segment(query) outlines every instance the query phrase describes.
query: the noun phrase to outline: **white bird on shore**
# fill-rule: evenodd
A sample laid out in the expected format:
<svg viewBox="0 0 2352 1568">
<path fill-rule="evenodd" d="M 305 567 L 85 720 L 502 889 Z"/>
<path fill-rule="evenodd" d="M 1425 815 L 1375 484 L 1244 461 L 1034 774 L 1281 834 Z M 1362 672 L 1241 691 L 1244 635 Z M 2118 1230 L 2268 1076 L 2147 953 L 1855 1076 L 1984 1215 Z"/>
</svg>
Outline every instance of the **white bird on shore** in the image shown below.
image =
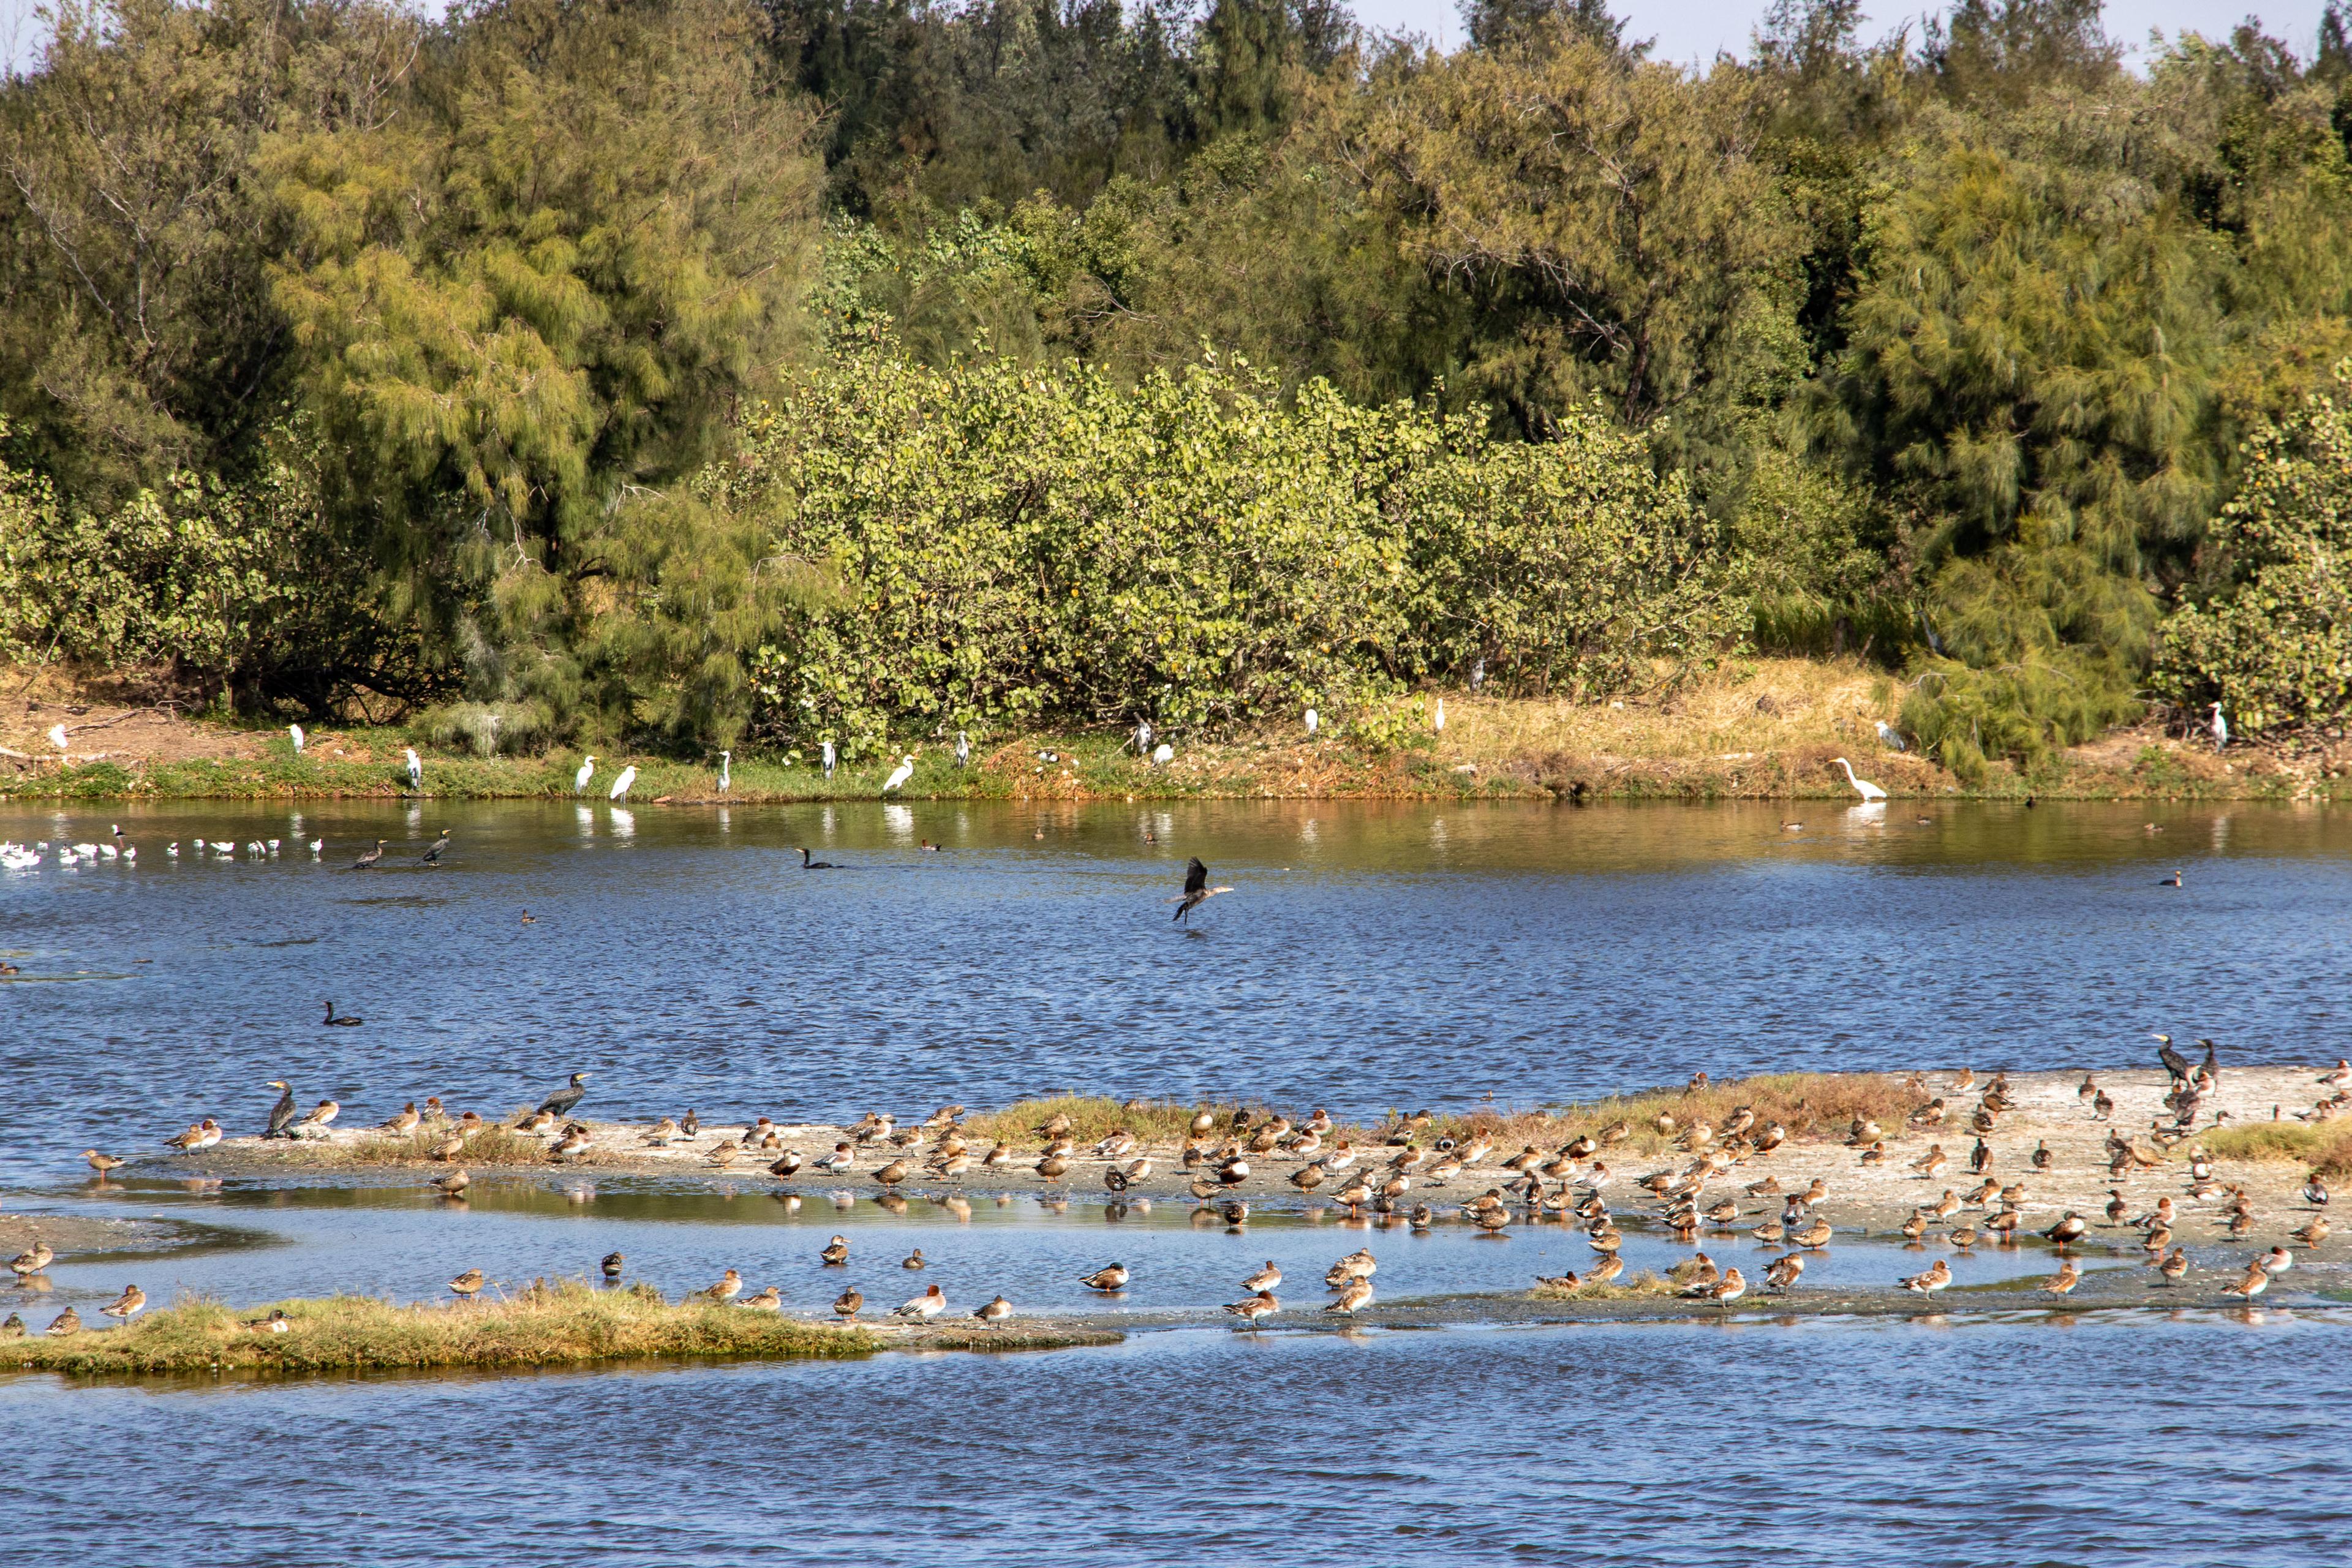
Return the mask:
<svg viewBox="0 0 2352 1568">
<path fill-rule="evenodd" d="M 1305 710 L 1304 721 L 1307 734 L 1311 737 L 1317 733 L 1319 727 L 1319 712 L 1311 707 Z"/>
<path fill-rule="evenodd" d="M 1433 730 L 1442 736 L 1446 723 L 1444 700 L 1441 695 L 1436 700 L 1433 717 Z"/>
<path fill-rule="evenodd" d="M 908 1320 L 927 1320 L 936 1317 L 944 1310 L 945 1304 L 942 1288 L 936 1283 L 928 1288 L 924 1294 L 907 1302 L 894 1310 L 893 1316 Z"/>
<path fill-rule="evenodd" d="M 2209 728 L 2214 742 L 2216 752 L 2225 750 L 2229 742 L 2230 730 L 2220 702 L 2210 703 L 2210 717 Z"/>
<path fill-rule="evenodd" d="M 632 763 L 625 768 L 609 792 L 608 798 L 614 803 L 622 802 L 637 777 L 637 771 Z"/>
<path fill-rule="evenodd" d="M 822 770 L 825 777 L 829 779 L 835 772 L 836 764 L 836 755 L 835 742 L 829 739 L 822 742 L 821 756 Z"/>
<path fill-rule="evenodd" d="M 574 785 L 575 795 L 583 794 L 593 777 L 596 758 L 591 754 L 586 756 L 575 773 Z"/>
<path fill-rule="evenodd" d="M 912 776 L 915 766 L 915 758 L 911 755 L 904 755 L 898 767 L 891 773 L 882 786 L 882 793 L 887 794 L 899 790 Z"/>
<path fill-rule="evenodd" d="M 1153 733 L 1152 728 L 1148 721 L 1139 721 L 1132 737 L 1134 748 L 1138 755 L 1144 755 L 1150 750 Z"/>
<path fill-rule="evenodd" d="M 1899 752 L 1907 751 L 1907 746 L 1900 733 L 1895 730 L 1882 719 L 1874 721 L 1878 736 L 1884 746 Z"/>
<path fill-rule="evenodd" d="M 422 777 L 422 768 L 421 760 L 413 747 L 404 748 L 405 767 L 407 775 L 413 789 L 421 788 Z"/>
<path fill-rule="evenodd" d="M 961 770 L 969 767 L 970 747 L 968 734 L 963 731 L 958 731 L 954 754 L 956 766 Z"/>
<path fill-rule="evenodd" d="M 1884 803 L 1887 798 L 1886 792 L 1874 783 L 1857 778 L 1849 762 L 1842 756 L 1833 760 L 1844 770 L 1850 784 L 1865 803 Z"/>
<path fill-rule="evenodd" d="M 1151 760 L 1155 765 L 1165 765 L 1172 761 L 1175 754 L 1171 745 L 1162 742 L 1152 752 Z"/>
<path fill-rule="evenodd" d="M 721 766 L 717 782 L 717 790 L 720 793 L 728 793 L 731 784 L 731 751 L 722 749 L 721 757 Z"/>
<path fill-rule="evenodd" d="M 47 732 L 47 738 L 52 745 L 58 749 L 62 756 L 68 751 L 68 732 L 64 724 L 60 722 L 52 726 Z"/>
<path fill-rule="evenodd" d="M 288 725 L 289 732 L 294 753 L 299 756 L 302 753 L 306 739 L 303 728 L 298 723 Z"/>
</svg>

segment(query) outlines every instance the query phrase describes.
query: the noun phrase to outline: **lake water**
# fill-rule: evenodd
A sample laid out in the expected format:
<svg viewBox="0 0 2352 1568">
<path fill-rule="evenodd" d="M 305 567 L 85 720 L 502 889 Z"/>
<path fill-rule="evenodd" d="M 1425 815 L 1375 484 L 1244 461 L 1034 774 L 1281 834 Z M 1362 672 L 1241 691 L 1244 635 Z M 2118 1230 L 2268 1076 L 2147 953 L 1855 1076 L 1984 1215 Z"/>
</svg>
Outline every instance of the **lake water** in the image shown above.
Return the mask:
<svg viewBox="0 0 2352 1568">
<path fill-rule="evenodd" d="M 813 1254 L 838 1228 L 870 1300 L 936 1278 L 960 1301 L 1003 1289 L 1029 1311 L 1095 1307 L 1074 1276 L 1118 1257 L 1139 1280 L 1109 1310 L 1153 1320 L 1234 1298 L 1240 1274 L 1275 1257 L 1307 1318 L 1320 1265 L 1369 1239 L 1385 1299 L 1507 1289 L 1584 1259 L 1566 1235 L 1363 1234 L 1295 1210 L 1261 1210 L 1237 1236 L 1181 1206 L 850 1205 L 681 1183 L 497 1179 L 453 1213 L 398 1183 L 237 1180 L 194 1192 L 150 1169 L 93 1194 L 79 1151 L 147 1152 L 199 1114 L 256 1131 L 281 1077 L 369 1121 L 427 1094 L 497 1114 L 586 1068 L 599 1112 L 832 1119 L 1053 1091 L 1238 1096 L 1365 1117 L 1394 1106 L 1528 1105 L 1680 1080 L 1695 1070 L 2144 1064 L 2149 1028 L 2218 1038 L 2226 1060 L 2331 1060 L 2351 1049 L 2343 984 L 2352 942 L 2352 818 L 2317 809 L 2199 806 L 1694 807 L 925 805 L 698 809 L 314 805 L 0 815 L 0 838 L 99 841 L 120 820 L 139 860 L 0 874 L 0 1177 L 9 1205 L 195 1221 L 220 1243 L 158 1258 L 60 1264 L 40 1309 L 142 1284 L 247 1301 L 344 1288 L 414 1297 L 473 1264 L 505 1280 L 585 1271 L 612 1247 L 674 1293 L 730 1264 L 814 1310 L 841 1282 Z M 1314 1563 L 1847 1562 L 2305 1563 L 2342 1559 L 2347 1531 L 2336 1383 L 2351 1325 L 2326 1310 L 2231 1316 L 2142 1316 L 1269 1333 L 1151 1329 L 1118 1350 L 507 1376 L 75 1388 L 0 1377 L 0 1501 L 24 1561 L 456 1563 L 474 1560 L 1000 1562 L 1018 1552 L 1094 1564 L 1262 1557 Z M 1896 1247 L 1845 1247 L 1806 1280 L 1874 1282 L 1918 1265 Z M 1234 889 L 1175 926 L 1168 904 L 1194 853 Z M 282 841 L 277 859 L 163 855 L 195 839 Z M 2043 1267 L 2032 1252 L 1972 1261 L 1974 1283 Z M 1629 1264 L 1671 1262 L 1663 1239 L 1629 1233 Z M 343 869 L 375 837 L 393 841 L 383 868 Z M 455 845 L 439 870 L 414 862 L 445 826 Z M 363 1026 L 317 1026 L 327 996 Z M 842 868 L 802 872 L 798 844 Z"/>
</svg>

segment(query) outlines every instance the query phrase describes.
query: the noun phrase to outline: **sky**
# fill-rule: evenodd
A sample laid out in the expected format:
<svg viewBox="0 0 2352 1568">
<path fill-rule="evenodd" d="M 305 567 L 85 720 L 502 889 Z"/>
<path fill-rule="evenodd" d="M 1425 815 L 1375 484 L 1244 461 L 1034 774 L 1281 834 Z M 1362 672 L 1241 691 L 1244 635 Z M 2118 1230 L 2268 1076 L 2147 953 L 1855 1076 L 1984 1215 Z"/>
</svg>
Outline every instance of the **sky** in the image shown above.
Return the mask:
<svg viewBox="0 0 2352 1568">
<path fill-rule="evenodd" d="M 1769 0 L 1614 0 L 1612 9 L 1629 21 L 1629 36 L 1655 38 L 1654 58 L 1677 61 L 1705 61 L 1722 50 L 1744 55 L 1755 23 L 1769 7 Z M 2221 37 L 2254 6 L 2242 0 L 2109 0 L 2105 16 L 2110 35 L 2139 47 L 2154 27 L 2170 35 L 2189 29 Z M 1458 42 L 1462 31 L 1456 0 L 1350 0 L 1360 20 L 1379 29 L 1416 31 L 1445 44 Z M 28 63 L 37 52 L 42 31 L 35 13 L 41 0 L 0 0 L 0 53 L 16 67 Z M 2282 6 L 2273 2 L 2270 30 L 2305 55 L 2312 48 L 2322 0 L 2297 0 Z M 1874 39 L 1907 20 L 1912 21 L 1934 6 L 1887 5 L 1873 13 L 1863 37 Z"/>
</svg>

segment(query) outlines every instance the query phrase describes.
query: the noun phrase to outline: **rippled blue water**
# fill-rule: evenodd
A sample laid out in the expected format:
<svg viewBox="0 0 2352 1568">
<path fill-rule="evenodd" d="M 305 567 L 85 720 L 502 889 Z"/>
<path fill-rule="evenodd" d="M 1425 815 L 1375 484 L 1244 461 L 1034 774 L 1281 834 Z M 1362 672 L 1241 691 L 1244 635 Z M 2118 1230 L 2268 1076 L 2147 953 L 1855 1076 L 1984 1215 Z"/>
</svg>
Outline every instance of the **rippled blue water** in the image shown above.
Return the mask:
<svg viewBox="0 0 2352 1568">
<path fill-rule="evenodd" d="M 2300 1568 L 2344 1560 L 2352 1463 L 2325 1368 L 2352 1351 L 2343 1324 L 2271 1314 L 2258 1324 L 2220 1320 L 1672 1326 L 1315 1335 L 1146 1334 L 1116 1350 L 563 1375 L 77 1390 L 0 1379 L 0 1414 L 16 1452 L 0 1472 L 0 1500 L 18 1561 L 192 1563 L 557 1562 L 1155 1564 L 1184 1563 L 1686 1564 L 2186 1564 Z"/>
<path fill-rule="evenodd" d="M 0 1182 L 62 1175 L 83 1146 L 148 1150 L 201 1113 L 253 1131 L 280 1075 L 370 1121 L 429 1092 L 497 1114 L 585 1067 L 604 1111 L 810 1118 L 994 1102 L 1059 1088 L 1156 1095 L 1244 1094 L 1369 1115 L 1392 1105 L 1541 1102 L 1679 1079 L 1694 1070 L 2144 1062 L 2147 1029 L 2219 1037 L 2228 1060 L 2341 1055 L 2352 937 L 2352 819 L 2315 809 L 1941 806 L 1867 813 L 1809 802 L 1798 834 L 1771 808 L 1255 805 L 1054 807 L 924 803 L 719 810 L 474 805 L 420 812 L 184 806 L 121 819 L 142 858 L 124 866 L 0 874 L 0 930 L 22 973 L 0 989 L 0 1062 L 10 1089 Z M 1166 902 L 1195 852 L 1236 889 L 1178 928 Z M 0 812 L 0 838 L 101 838 L 110 817 Z M 281 837 L 278 861 L 166 860 L 163 841 Z M 443 825 L 457 830 L 446 868 L 417 870 L 414 854 Z M 355 845 L 392 837 L 389 870 L 345 871 Z M 360 1030 L 316 1026 L 324 997 L 368 1020 Z M 800 872 L 798 843 L 848 868 Z M 295 846 L 318 834 L 333 852 L 314 865 Z"/>
</svg>

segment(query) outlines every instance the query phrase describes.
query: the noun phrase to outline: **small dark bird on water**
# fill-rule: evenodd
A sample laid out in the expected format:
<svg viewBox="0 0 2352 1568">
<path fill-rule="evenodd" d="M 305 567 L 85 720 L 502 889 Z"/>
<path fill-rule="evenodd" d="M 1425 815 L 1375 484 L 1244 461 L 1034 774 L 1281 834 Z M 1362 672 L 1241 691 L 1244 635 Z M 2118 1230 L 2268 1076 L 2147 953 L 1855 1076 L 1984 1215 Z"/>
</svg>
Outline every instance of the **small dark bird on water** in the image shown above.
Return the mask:
<svg viewBox="0 0 2352 1568">
<path fill-rule="evenodd" d="M 436 839 L 428 848 L 420 859 L 420 865 L 426 867 L 437 867 L 441 857 L 449 847 L 451 840 L 450 831 L 444 827 Z"/>
<path fill-rule="evenodd" d="M 358 1026 L 364 1022 L 360 1016 L 337 1014 L 334 1004 L 331 999 L 324 1002 L 325 1013 L 321 1026 Z"/>
<path fill-rule="evenodd" d="M 374 847 L 362 853 L 353 863 L 351 868 L 355 869 L 367 868 L 374 866 L 382 859 L 386 840 L 380 839 L 375 842 Z"/>
<path fill-rule="evenodd" d="M 1191 910 L 1215 895 L 1234 890 L 1229 887 L 1209 888 L 1208 883 L 1209 868 L 1195 856 L 1188 863 L 1183 895 L 1174 901 L 1180 904 L 1173 918 L 1176 921 L 1186 921 Z"/>
<path fill-rule="evenodd" d="M 520 922 L 525 924 L 535 923 L 535 918 L 525 909 L 520 915 Z"/>
<path fill-rule="evenodd" d="M 584 1096 L 584 1079 L 589 1075 L 585 1072 L 575 1072 L 570 1076 L 568 1087 L 551 1093 L 537 1108 L 538 1111 L 550 1114 L 559 1118 L 567 1116 Z"/>
<path fill-rule="evenodd" d="M 2175 870 L 2166 879 L 2159 881 L 2158 886 L 2178 889 L 2182 887 L 2181 874 L 2179 870 Z"/>
<path fill-rule="evenodd" d="M 290 1136 L 288 1131 L 294 1119 L 297 1107 L 295 1096 L 286 1080 L 270 1080 L 268 1086 L 281 1089 L 280 1097 L 270 1111 L 264 1137 L 269 1139 Z"/>
<path fill-rule="evenodd" d="M 805 870 L 840 868 L 833 863 L 814 860 L 811 858 L 811 851 L 804 847 L 798 849 L 802 857 L 802 868 Z"/>
<path fill-rule="evenodd" d="M 625 1255 L 619 1251 L 614 1251 L 606 1255 L 602 1260 L 602 1270 L 604 1278 L 611 1279 L 616 1279 L 621 1275 L 625 1260 Z"/>
</svg>

